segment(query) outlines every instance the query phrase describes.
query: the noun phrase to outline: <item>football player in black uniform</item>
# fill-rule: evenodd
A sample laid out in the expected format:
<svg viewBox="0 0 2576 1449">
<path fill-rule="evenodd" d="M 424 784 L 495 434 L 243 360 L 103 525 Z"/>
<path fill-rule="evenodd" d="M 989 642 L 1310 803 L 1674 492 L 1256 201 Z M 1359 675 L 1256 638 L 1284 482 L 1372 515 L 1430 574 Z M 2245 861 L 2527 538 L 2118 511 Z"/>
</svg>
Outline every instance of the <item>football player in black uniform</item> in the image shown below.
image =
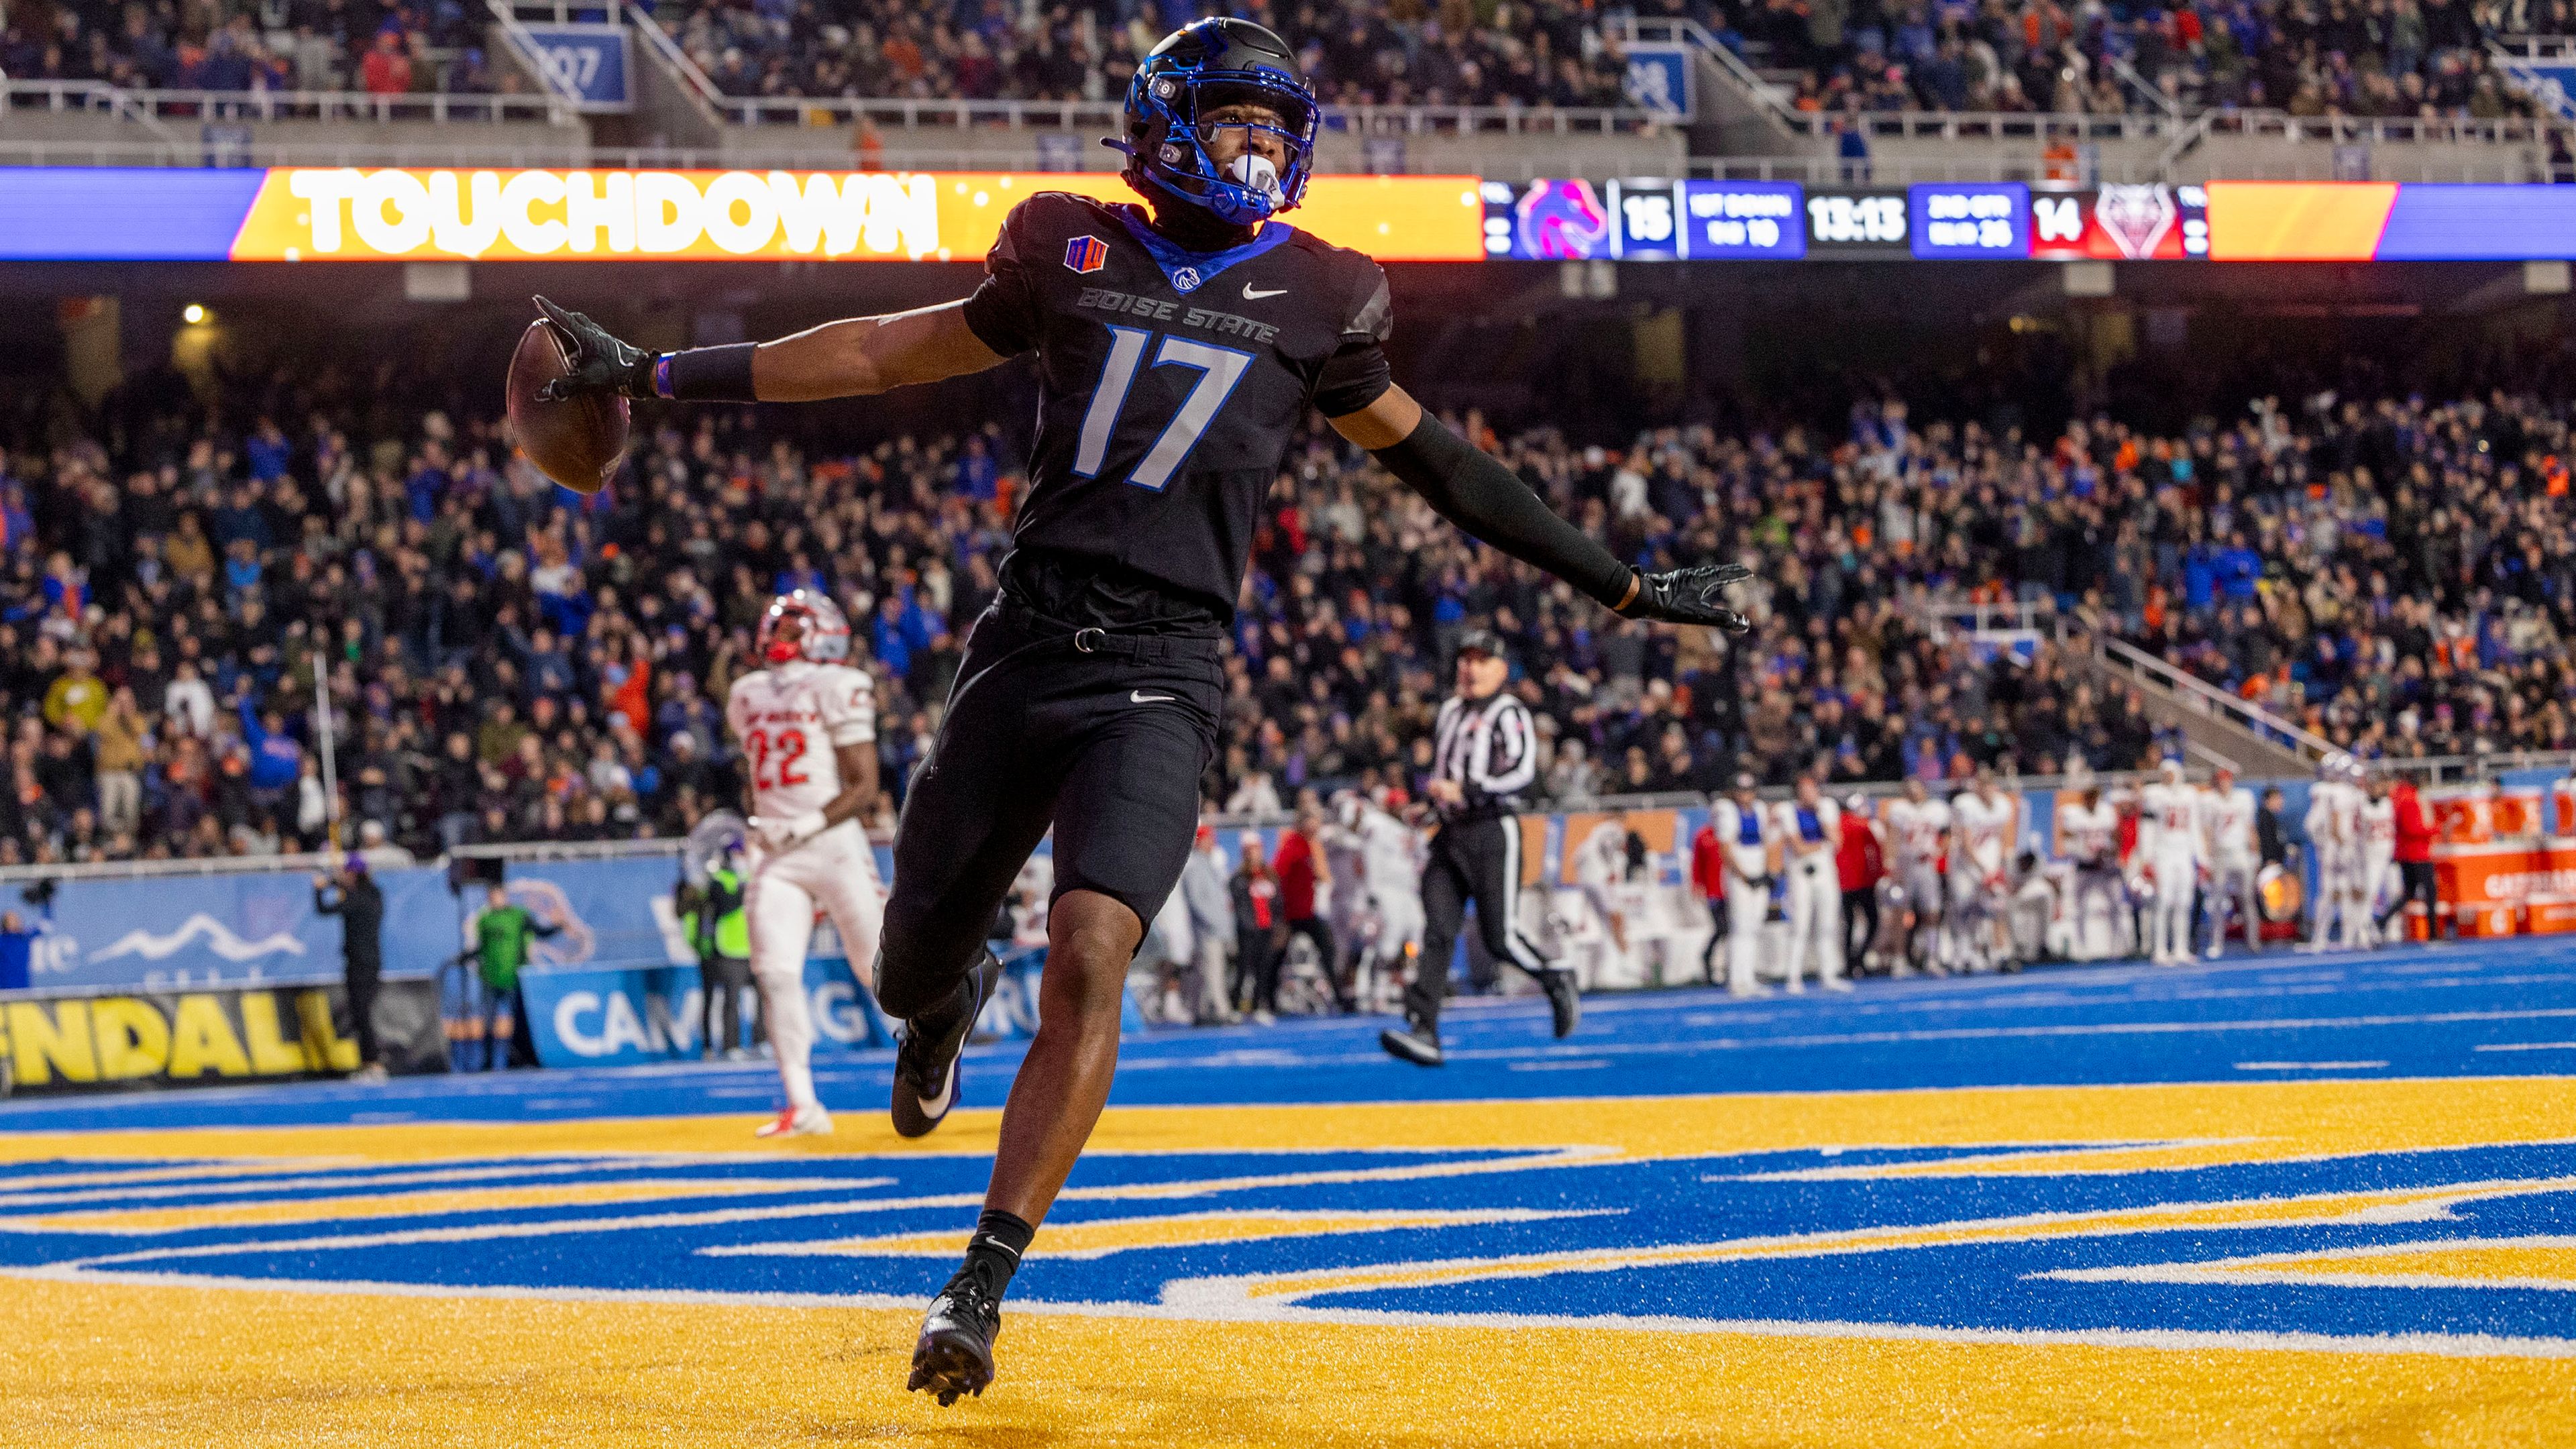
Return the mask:
<svg viewBox="0 0 2576 1449">
<path fill-rule="evenodd" d="M 893 1088 L 894 1125 L 907 1137 L 930 1132 L 960 1097 L 958 1055 L 995 973 L 985 933 L 1024 860 L 1052 826 L 1056 871 L 1038 1032 L 1007 1098 L 986 1204 L 960 1270 L 930 1304 L 909 1384 L 948 1403 L 991 1382 L 1001 1295 L 1101 1113 L 1115 1069 L 1123 979 L 1147 923 L 1172 892 L 1194 839 L 1198 779 L 1217 749 L 1224 645 L 1263 499 L 1309 406 L 1470 535 L 1559 576 L 1623 616 L 1741 630 L 1717 592 L 1745 572 L 1727 565 L 1642 574 L 1554 515 L 1515 474 L 1462 440 L 1390 381 L 1388 284 L 1376 263 L 1272 219 L 1298 204 L 1311 166 L 1320 111 L 1282 40 L 1248 21 L 1209 18 L 1172 34 L 1140 66 L 1125 102 L 1125 177 L 1149 208 L 1041 192 L 1013 208 L 987 258 L 987 277 L 964 302 L 832 323 L 772 342 L 649 355 L 540 298 L 577 367 L 557 388 L 675 399 L 790 401 L 864 395 L 975 371 L 1034 351 L 1041 394 L 1028 492 L 996 602 L 975 625 L 938 737 L 903 806 L 875 982 L 884 1011 L 904 1023 Z"/>
</svg>

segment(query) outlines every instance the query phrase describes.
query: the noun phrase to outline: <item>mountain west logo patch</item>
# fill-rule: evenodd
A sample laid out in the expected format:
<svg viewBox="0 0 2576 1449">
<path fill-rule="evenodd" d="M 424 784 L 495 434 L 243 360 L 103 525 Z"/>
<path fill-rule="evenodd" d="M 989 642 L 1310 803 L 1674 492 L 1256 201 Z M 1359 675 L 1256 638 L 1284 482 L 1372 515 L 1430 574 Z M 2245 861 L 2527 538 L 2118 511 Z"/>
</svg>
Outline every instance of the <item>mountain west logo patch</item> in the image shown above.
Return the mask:
<svg viewBox="0 0 2576 1449">
<path fill-rule="evenodd" d="M 1068 240 L 1064 261 L 1067 268 L 1081 274 L 1087 274 L 1105 267 L 1109 249 L 1104 241 L 1094 236 L 1082 235 Z"/>
</svg>

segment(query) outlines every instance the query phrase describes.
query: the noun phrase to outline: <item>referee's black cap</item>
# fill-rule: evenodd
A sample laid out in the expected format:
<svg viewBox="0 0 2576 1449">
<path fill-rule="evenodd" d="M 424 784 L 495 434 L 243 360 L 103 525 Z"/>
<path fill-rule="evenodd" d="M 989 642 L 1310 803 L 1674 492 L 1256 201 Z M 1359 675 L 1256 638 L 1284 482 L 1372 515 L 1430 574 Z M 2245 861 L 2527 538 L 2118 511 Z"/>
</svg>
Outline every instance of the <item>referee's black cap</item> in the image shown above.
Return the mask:
<svg viewBox="0 0 2576 1449">
<path fill-rule="evenodd" d="M 1483 628 L 1474 628 L 1461 633 L 1455 651 L 1460 655 L 1471 653 L 1480 653 L 1497 658 L 1507 657 L 1503 641 L 1495 631 Z"/>
</svg>

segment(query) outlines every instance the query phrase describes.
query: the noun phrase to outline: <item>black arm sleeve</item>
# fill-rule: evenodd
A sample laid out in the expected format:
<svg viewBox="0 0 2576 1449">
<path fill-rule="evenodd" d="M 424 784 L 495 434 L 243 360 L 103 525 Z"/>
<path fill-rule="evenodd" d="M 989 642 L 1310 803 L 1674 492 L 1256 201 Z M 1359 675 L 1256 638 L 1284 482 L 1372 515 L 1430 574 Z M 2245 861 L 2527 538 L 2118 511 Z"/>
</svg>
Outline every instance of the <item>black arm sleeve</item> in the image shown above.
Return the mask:
<svg viewBox="0 0 2576 1449">
<path fill-rule="evenodd" d="M 1552 511 L 1523 481 L 1497 460 L 1473 447 L 1425 410 L 1418 427 L 1401 442 L 1372 452 L 1375 458 L 1427 500 L 1437 512 L 1471 536 L 1565 580 L 1608 608 L 1629 594 L 1634 571 Z"/>
</svg>

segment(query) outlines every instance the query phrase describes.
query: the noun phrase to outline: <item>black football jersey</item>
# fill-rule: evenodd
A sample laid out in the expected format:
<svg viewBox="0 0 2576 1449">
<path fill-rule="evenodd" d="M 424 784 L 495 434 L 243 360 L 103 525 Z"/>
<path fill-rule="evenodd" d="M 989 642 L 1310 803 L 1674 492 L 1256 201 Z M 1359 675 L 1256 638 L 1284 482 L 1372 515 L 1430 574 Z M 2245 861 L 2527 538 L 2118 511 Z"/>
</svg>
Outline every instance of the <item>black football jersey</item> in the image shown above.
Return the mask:
<svg viewBox="0 0 2576 1449">
<path fill-rule="evenodd" d="M 1230 622 L 1266 494 L 1310 404 L 1335 417 L 1363 408 L 1391 385 L 1381 345 L 1391 325 L 1387 280 L 1376 262 L 1272 219 L 1251 242 L 1219 253 L 1192 252 L 1151 229 L 1144 209 L 1062 193 L 1038 193 L 1013 208 L 987 258 L 988 275 L 965 306 L 968 326 L 1000 355 L 1036 351 L 1041 393 L 1029 485 L 1003 581 L 1028 602 L 1075 619 L 1068 593 L 1083 595 L 1082 623 L 1103 616 Z"/>
</svg>

